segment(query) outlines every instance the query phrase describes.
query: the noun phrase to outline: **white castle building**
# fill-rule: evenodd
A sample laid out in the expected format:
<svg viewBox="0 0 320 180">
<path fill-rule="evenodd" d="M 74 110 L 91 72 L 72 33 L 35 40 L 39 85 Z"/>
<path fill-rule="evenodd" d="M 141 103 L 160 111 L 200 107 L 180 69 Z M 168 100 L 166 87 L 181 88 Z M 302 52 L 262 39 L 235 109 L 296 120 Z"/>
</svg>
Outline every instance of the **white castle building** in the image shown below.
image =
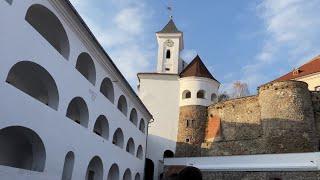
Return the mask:
<svg viewBox="0 0 320 180">
<path fill-rule="evenodd" d="M 68 0 L 0 0 L 0 52 L 1 56 L 0 75 L 0 93 L 1 97 L 0 106 L 0 180 L 7 180 L 82 180 L 116 180 L 120 179 L 131 180 L 143 180 L 146 149 L 147 126 L 152 117 L 129 84 L 95 38 Z"/>
<path fill-rule="evenodd" d="M 153 179 L 159 179 L 163 171 L 163 161 L 165 157 L 173 157 L 175 152 L 178 132 L 179 108 L 184 106 L 193 105 L 207 106 L 216 100 L 218 91 L 220 84 L 211 74 L 201 60 L 199 56 L 195 57 L 193 61 L 188 64 L 181 58 L 180 53 L 184 49 L 183 32 L 180 32 L 171 18 L 167 25 L 160 31 L 156 33 L 158 44 L 158 48 L 157 71 L 149 73 L 138 73 L 139 83 L 138 88 L 140 98 L 153 115 L 154 121 L 150 124 L 148 133 L 147 158 L 147 166 L 150 167 L 154 166 L 154 170 L 146 171 L 146 176 L 153 176 Z M 187 142 L 192 139 L 186 139 Z"/>
</svg>

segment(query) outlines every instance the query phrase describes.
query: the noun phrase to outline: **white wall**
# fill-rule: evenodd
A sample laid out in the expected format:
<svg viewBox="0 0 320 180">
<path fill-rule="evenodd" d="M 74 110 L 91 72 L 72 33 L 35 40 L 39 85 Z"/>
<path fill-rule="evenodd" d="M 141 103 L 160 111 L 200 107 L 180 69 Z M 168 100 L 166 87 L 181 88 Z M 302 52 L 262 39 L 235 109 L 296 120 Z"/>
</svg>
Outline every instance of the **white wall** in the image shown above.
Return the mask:
<svg viewBox="0 0 320 180">
<path fill-rule="evenodd" d="M 186 78 L 182 78 L 179 80 L 180 84 L 180 92 L 179 97 L 180 101 L 179 105 L 182 106 L 193 105 L 197 105 L 208 106 L 213 103 L 212 102 L 211 100 L 211 96 L 214 92 L 217 96 L 219 85 L 220 84 L 216 81 L 208 78 L 198 77 L 184 77 Z M 191 98 L 185 99 L 182 98 L 183 92 L 188 89 L 191 93 Z M 205 98 L 203 99 L 197 98 L 197 93 L 200 89 L 205 91 Z"/>
<path fill-rule="evenodd" d="M 0 93 L 1 97 L 0 106 L 0 129 L 11 126 L 21 126 L 29 128 L 39 135 L 44 144 L 46 152 L 46 162 L 44 173 L 21 170 L 4 166 L 0 166 L 1 179 L 31 179 L 50 179 L 55 180 L 61 178 L 65 156 L 69 151 L 73 151 L 75 155 L 75 163 L 72 179 L 84 179 L 88 164 L 93 156 L 99 156 L 103 162 L 103 179 L 107 178 L 109 169 L 113 163 L 118 163 L 121 178 L 125 171 L 129 167 L 134 177 L 137 172 L 143 178 L 144 161 L 126 152 L 125 147 L 121 149 L 111 143 L 113 134 L 117 128 L 121 128 L 124 134 L 125 145 L 130 137 L 134 138 L 136 151 L 141 144 L 145 154 L 146 142 L 146 134 L 142 133 L 138 128 L 129 121 L 129 113 L 134 106 L 138 112 L 138 119 L 145 119 L 147 125 L 148 116 L 143 109 L 136 105 L 137 100 L 133 98 L 128 89 L 123 86 L 124 82 L 114 82 L 115 101 L 114 105 L 99 92 L 101 81 L 106 77 L 115 80 L 122 80 L 108 64 L 106 57 L 98 51 L 94 44 L 84 37 L 79 30 L 80 23 L 71 18 L 68 9 L 58 9 L 60 1 L 28 0 L 14 0 L 11 6 L 5 1 L 0 1 L 0 43 L 1 64 L 0 69 Z M 8 73 L 11 67 L 18 62 L 23 60 L 35 62 L 47 70 L 56 82 L 59 93 L 59 105 L 57 111 L 45 105 L 11 85 L 5 82 Z M 70 55 L 67 60 L 60 54 L 24 19 L 28 8 L 35 3 L 42 4 L 51 10 L 61 21 L 68 35 L 70 46 Z M 89 110 L 89 126 L 85 128 L 65 117 L 69 102 L 78 95 L 85 100 Z M 97 74 L 97 79 L 95 87 L 77 71 L 75 66 L 78 55 L 83 52 L 89 53 L 94 61 Z M 105 140 L 92 132 L 94 124 L 99 115 L 105 115 L 109 123 L 109 139 Z M 121 94 L 127 97 L 128 107 L 128 117 L 124 116 L 117 108 L 117 101 Z"/>
<path fill-rule="evenodd" d="M 315 88 L 320 86 L 320 73 L 313 73 L 315 74 L 308 75 L 303 77 L 297 78 L 294 80 L 306 82 L 308 85 L 308 89 L 311 91 L 315 91 Z"/>
<path fill-rule="evenodd" d="M 147 150 L 147 158 L 151 159 L 154 163 L 155 167 L 154 172 L 154 179 L 158 179 L 158 172 L 162 173 L 161 163 L 163 160 L 163 154 L 165 150 L 170 150 L 175 152 L 177 133 L 178 129 L 179 109 L 179 88 L 178 75 L 170 75 L 148 74 L 140 74 L 139 76 L 140 82 L 139 95 L 142 100 L 146 106 L 153 115 L 154 119 L 154 122 L 150 124 L 149 129 L 148 141 Z"/>
</svg>

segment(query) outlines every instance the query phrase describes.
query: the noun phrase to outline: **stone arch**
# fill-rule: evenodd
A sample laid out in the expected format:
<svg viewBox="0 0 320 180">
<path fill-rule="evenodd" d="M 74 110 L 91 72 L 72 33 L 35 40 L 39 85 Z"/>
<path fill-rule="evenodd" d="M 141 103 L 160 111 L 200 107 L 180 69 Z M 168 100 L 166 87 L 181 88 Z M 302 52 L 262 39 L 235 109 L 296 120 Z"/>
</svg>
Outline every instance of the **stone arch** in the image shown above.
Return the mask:
<svg viewBox="0 0 320 180">
<path fill-rule="evenodd" d="M 86 180 L 102 180 L 103 178 L 103 164 L 101 159 L 97 156 L 93 157 L 95 158 L 92 158 L 87 168 L 86 176 Z"/>
<path fill-rule="evenodd" d="M 182 99 L 187 99 L 191 98 L 191 92 L 188 90 L 184 90 L 182 94 Z"/>
<path fill-rule="evenodd" d="M 130 120 L 136 127 L 138 123 L 138 116 L 137 112 L 135 108 L 134 107 L 131 111 L 130 116 Z"/>
<path fill-rule="evenodd" d="M 146 125 L 145 126 L 145 121 L 146 120 L 142 119 L 140 121 L 139 130 L 144 133 L 145 133 Z"/>
<path fill-rule="evenodd" d="M 119 180 L 119 168 L 117 164 L 113 164 L 109 170 L 108 176 L 107 180 Z"/>
<path fill-rule="evenodd" d="M 94 85 L 95 85 L 96 79 L 96 71 L 94 63 L 91 57 L 88 53 L 82 52 L 78 57 L 76 65 L 76 69 L 90 82 Z"/>
<path fill-rule="evenodd" d="M 136 157 L 140 159 L 143 159 L 143 149 L 141 145 L 139 145 L 137 149 L 137 152 Z"/>
<path fill-rule="evenodd" d="M 123 176 L 123 180 L 131 180 L 132 178 L 132 174 L 130 169 L 129 168 L 127 169 L 126 170 Z"/>
<path fill-rule="evenodd" d="M 104 115 L 100 115 L 97 119 L 94 126 L 94 132 L 98 135 L 102 137 L 107 140 L 108 140 L 109 136 L 109 124 L 107 119 Z"/>
<path fill-rule="evenodd" d="M 145 180 L 153 180 L 154 172 L 154 164 L 152 160 L 147 158 L 146 157 L 145 168 Z"/>
<path fill-rule="evenodd" d="M 30 129 L 25 127 L 19 126 L 10 126 L 0 130 L 0 165 L 8 166 L 16 168 L 24 169 L 34 171 L 43 172 L 45 167 L 46 155 L 46 151 L 43 142 L 37 133 Z"/>
<path fill-rule="evenodd" d="M 114 89 L 112 81 L 108 78 L 105 78 L 102 82 L 100 87 L 100 91 L 110 102 L 114 103 Z"/>
<path fill-rule="evenodd" d="M 212 103 L 213 102 L 217 102 L 218 100 L 218 96 L 214 93 L 212 93 L 211 98 Z"/>
<path fill-rule="evenodd" d="M 22 61 L 15 64 L 10 70 L 7 77 L 6 82 L 41 102 L 56 110 L 58 109 L 59 99 L 59 95 L 57 86 L 55 81 L 46 69 L 39 65 L 33 62 L 29 61 Z"/>
<path fill-rule="evenodd" d="M 173 158 L 174 156 L 174 155 L 173 151 L 169 150 L 165 150 L 167 151 L 164 151 L 163 156 L 163 158 Z"/>
<path fill-rule="evenodd" d="M 193 167 L 187 167 L 183 169 L 179 174 L 179 179 L 188 180 L 202 180 L 202 175 L 201 171 L 197 168 Z"/>
<path fill-rule="evenodd" d="M 69 104 L 66 115 L 67 117 L 86 128 L 88 127 L 89 115 L 88 108 L 86 102 L 80 97 L 74 97 Z"/>
<path fill-rule="evenodd" d="M 36 30 L 55 48 L 65 59 L 69 59 L 70 47 L 68 37 L 66 32 L 62 24 L 58 18 L 54 13 L 44 6 L 39 4 L 35 4 L 31 6 L 30 6 L 26 14 L 25 19 L 32 27 Z"/>
<path fill-rule="evenodd" d="M 70 180 L 72 179 L 72 175 L 74 167 L 74 159 L 75 157 L 73 152 L 71 151 L 69 151 L 65 157 L 64 165 L 63 167 L 62 180 Z"/>
<path fill-rule="evenodd" d="M 123 148 L 124 144 L 124 136 L 122 131 L 119 127 L 115 132 L 113 136 L 113 140 L 112 143 L 117 146 L 121 148 Z"/>
<path fill-rule="evenodd" d="M 140 178 L 141 178 L 139 173 L 136 173 L 135 178 L 134 180 L 140 180 Z"/>
<path fill-rule="evenodd" d="M 117 106 L 120 111 L 126 116 L 127 116 L 127 101 L 124 95 L 121 95 L 118 101 L 118 105 Z"/>
<path fill-rule="evenodd" d="M 197 93 L 197 98 L 201 99 L 205 99 L 205 91 L 203 90 L 199 90 Z"/>
<path fill-rule="evenodd" d="M 129 139 L 126 146 L 126 151 L 133 155 L 135 154 L 135 144 L 133 139 L 131 138 L 129 138 Z"/>
</svg>

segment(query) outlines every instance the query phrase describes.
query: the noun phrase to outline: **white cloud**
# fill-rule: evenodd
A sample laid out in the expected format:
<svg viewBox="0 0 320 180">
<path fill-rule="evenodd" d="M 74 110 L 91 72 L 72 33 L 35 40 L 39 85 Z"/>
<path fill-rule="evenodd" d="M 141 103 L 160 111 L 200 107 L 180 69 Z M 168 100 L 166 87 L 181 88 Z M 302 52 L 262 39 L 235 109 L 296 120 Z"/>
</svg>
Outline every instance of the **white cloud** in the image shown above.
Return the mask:
<svg viewBox="0 0 320 180">
<path fill-rule="evenodd" d="M 272 79 L 262 71 L 269 68 L 275 71 L 284 67 L 276 67 L 280 62 L 288 64 L 294 67 L 300 65 L 302 63 L 307 61 L 312 57 L 320 53 L 320 44 L 318 40 L 320 37 L 319 31 L 320 27 L 320 13 L 319 9 L 320 5 L 320 0 L 272 0 L 264 0 L 257 6 L 257 14 L 261 19 L 264 24 L 265 31 L 264 36 L 265 41 L 261 51 L 257 53 L 256 57 L 250 63 L 243 67 L 243 80 L 247 81 L 250 85 L 255 87 Z"/>
<path fill-rule="evenodd" d="M 152 16 L 152 12 L 146 4 L 147 0 L 118 0 L 93 2 L 88 0 L 71 0 L 71 1 L 97 38 L 98 40 L 106 50 L 120 70 L 130 83 L 135 87 L 137 78 L 136 77 L 137 72 L 147 71 L 150 67 L 150 61 L 154 60 L 152 56 L 155 49 L 151 46 L 146 44 L 153 44 L 153 39 L 145 38 L 144 34 L 146 30 L 148 30 L 148 22 Z"/>
</svg>

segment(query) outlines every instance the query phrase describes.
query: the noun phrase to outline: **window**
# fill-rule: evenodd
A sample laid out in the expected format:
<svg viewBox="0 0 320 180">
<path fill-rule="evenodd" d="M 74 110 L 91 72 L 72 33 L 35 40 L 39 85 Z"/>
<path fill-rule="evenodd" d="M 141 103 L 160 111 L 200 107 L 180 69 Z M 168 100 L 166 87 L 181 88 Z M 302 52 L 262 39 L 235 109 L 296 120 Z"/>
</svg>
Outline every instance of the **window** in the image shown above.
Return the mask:
<svg viewBox="0 0 320 180">
<path fill-rule="evenodd" d="M 126 169 L 126 170 L 123 176 L 123 180 L 131 180 L 132 176 L 130 169 Z"/>
<path fill-rule="evenodd" d="M 94 85 L 95 85 L 96 77 L 96 73 L 95 66 L 92 59 L 88 53 L 81 53 L 78 57 L 76 65 L 76 69 L 90 82 Z"/>
<path fill-rule="evenodd" d="M 27 12 L 25 18 L 26 21 L 37 31 L 59 52 L 65 59 L 69 59 L 70 48 L 69 41 L 65 30 L 62 24 L 55 14 L 52 12 L 47 8 L 39 4 L 35 4 L 30 7 Z"/>
<path fill-rule="evenodd" d="M 120 111 L 126 116 L 127 116 L 127 103 L 126 98 L 122 95 L 121 95 L 118 101 L 118 106 L 117 106 Z"/>
<path fill-rule="evenodd" d="M 170 68 L 165 68 L 166 71 L 170 71 Z"/>
<path fill-rule="evenodd" d="M 320 91 L 320 86 L 316 86 L 315 89 L 315 91 Z"/>
<path fill-rule="evenodd" d="M 114 103 L 114 90 L 113 85 L 110 79 L 109 78 L 105 78 L 102 82 L 100 87 L 100 91 L 110 102 Z"/>
<path fill-rule="evenodd" d="M 112 143 L 117 146 L 121 148 L 123 148 L 124 142 L 124 138 L 122 130 L 119 128 L 118 128 L 115 132 L 113 136 L 113 140 Z"/>
<path fill-rule="evenodd" d="M 63 170 L 62 176 L 62 180 L 71 180 L 72 178 L 72 174 L 74 166 L 74 154 L 71 150 L 70 152 L 68 152 L 65 158 Z"/>
<path fill-rule="evenodd" d="M 189 121 L 190 120 L 186 120 L 186 127 L 189 127 L 190 126 Z"/>
<path fill-rule="evenodd" d="M 141 145 L 139 145 L 137 151 L 136 157 L 140 158 L 138 159 L 143 159 L 143 150 Z"/>
<path fill-rule="evenodd" d="M 186 138 L 186 143 L 189 143 L 190 141 L 190 139 L 188 138 Z"/>
<path fill-rule="evenodd" d="M 130 116 L 130 120 L 136 127 L 138 123 L 138 117 L 137 112 L 135 108 L 134 107 L 131 111 Z"/>
<path fill-rule="evenodd" d="M 88 109 L 86 104 L 84 100 L 80 97 L 77 97 L 73 99 L 72 100 L 69 104 L 66 115 L 68 118 L 83 126 L 84 127 L 88 127 L 88 123 L 89 119 Z"/>
<path fill-rule="evenodd" d="M 87 168 L 86 176 L 86 180 L 102 180 L 103 178 L 103 164 L 101 159 L 97 156 L 93 157 L 95 158 L 92 158 Z"/>
<path fill-rule="evenodd" d="M 166 150 L 163 155 L 163 158 L 173 158 L 174 157 L 174 153 L 170 150 Z"/>
<path fill-rule="evenodd" d="M 168 50 L 166 52 L 166 59 L 170 59 L 171 57 L 171 52 L 172 51 Z"/>
<path fill-rule="evenodd" d="M 211 96 L 211 101 L 213 102 L 217 102 L 218 98 L 217 100 L 217 96 L 214 92 Z"/>
<path fill-rule="evenodd" d="M 141 119 L 140 121 L 139 130 L 144 133 L 145 133 L 145 123 L 144 119 Z"/>
<path fill-rule="evenodd" d="M 24 127 L 18 126 L 10 126 L 0 130 L 0 145 L 1 149 L 0 154 L 0 165 L 29 170 L 34 171 L 43 172 L 44 170 L 46 158 L 46 153 L 44 145 L 40 137 L 32 130 Z"/>
<path fill-rule="evenodd" d="M 197 93 L 197 98 L 204 99 L 205 99 L 205 91 L 203 90 L 199 90 Z"/>
<path fill-rule="evenodd" d="M 107 118 L 103 115 L 100 115 L 97 119 L 95 124 L 94 127 L 94 132 L 98 135 L 102 137 L 107 140 L 109 137 L 109 126 Z"/>
<path fill-rule="evenodd" d="M 134 180 L 140 180 L 140 175 L 141 174 L 137 173 Z"/>
<path fill-rule="evenodd" d="M 126 150 L 126 151 L 133 155 L 135 154 L 135 147 L 134 140 L 131 138 L 130 137 L 127 143 Z"/>
<path fill-rule="evenodd" d="M 58 109 L 59 100 L 59 96 L 57 86 L 54 80 L 47 70 L 35 63 L 28 61 L 21 61 L 14 65 L 10 70 L 7 77 L 6 82 L 10 84 L 20 90 L 32 97 L 52 108 L 56 110 Z"/>
<path fill-rule="evenodd" d="M 187 99 L 191 98 L 191 92 L 188 90 L 184 90 L 186 91 L 183 91 L 182 95 L 182 99 Z"/>
<path fill-rule="evenodd" d="M 108 175 L 108 176 L 107 180 L 119 180 L 119 168 L 117 164 L 113 164 L 109 170 Z"/>
</svg>

